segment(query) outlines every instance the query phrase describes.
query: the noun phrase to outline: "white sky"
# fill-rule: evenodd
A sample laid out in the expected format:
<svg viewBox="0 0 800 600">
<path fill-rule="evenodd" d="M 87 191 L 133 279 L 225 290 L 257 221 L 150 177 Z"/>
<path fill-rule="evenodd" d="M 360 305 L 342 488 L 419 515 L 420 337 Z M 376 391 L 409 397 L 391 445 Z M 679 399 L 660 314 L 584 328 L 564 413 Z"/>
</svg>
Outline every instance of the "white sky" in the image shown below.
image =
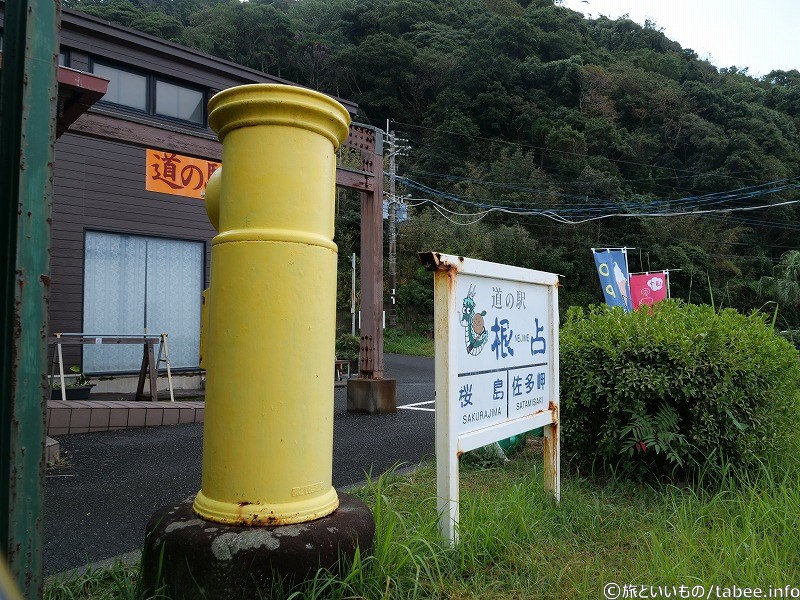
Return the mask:
<svg viewBox="0 0 800 600">
<path fill-rule="evenodd" d="M 630 19 L 642 25 L 648 17 L 671 39 L 677 41 L 684 48 L 692 48 L 701 59 L 705 59 L 718 67 L 748 67 L 750 76 L 762 76 L 775 69 L 789 70 L 800 69 L 800 0 L 564 0 L 561 5 L 594 18 L 604 15 L 614 20 L 627 12 Z"/>
</svg>

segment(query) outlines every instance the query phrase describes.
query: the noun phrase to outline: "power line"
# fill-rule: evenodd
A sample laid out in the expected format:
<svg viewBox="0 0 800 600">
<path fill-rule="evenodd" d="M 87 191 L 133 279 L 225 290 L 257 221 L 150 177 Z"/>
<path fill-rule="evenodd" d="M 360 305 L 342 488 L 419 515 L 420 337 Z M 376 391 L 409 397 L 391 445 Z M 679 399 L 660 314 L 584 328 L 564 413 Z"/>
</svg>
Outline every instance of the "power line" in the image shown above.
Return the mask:
<svg viewBox="0 0 800 600">
<path fill-rule="evenodd" d="M 399 179 L 408 187 L 442 199 L 490 211 L 531 216 L 544 216 L 560 222 L 575 224 L 610 218 L 681 216 L 749 211 L 788 205 L 799 203 L 800 199 L 753 206 L 727 206 L 715 208 L 703 208 L 708 206 L 754 199 L 800 188 L 800 183 L 787 183 L 788 180 L 769 182 L 745 188 L 673 200 L 658 200 L 646 202 L 634 202 L 616 203 L 607 200 L 593 199 L 594 203 L 569 206 L 559 206 L 555 208 L 530 210 L 516 206 L 495 204 L 488 201 L 468 200 L 457 195 L 430 187 L 405 177 Z M 767 188 L 766 185 L 785 184 Z M 529 206 L 534 203 L 523 203 Z"/>
<path fill-rule="evenodd" d="M 431 206 L 437 213 L 448 221 L 459 226 L 470 226 L 476 224 L 492 211 L 485 211 L 482 213 L 459 213 L 450 210 L 435 202 L 429 200 L 411 199 L 416 204 L 410 205 L 415 207 L 427 205 Z M 747 259 L 767 261 L 776 264 L 782 259 L 765 255 L 726 254 L 706 253 L 704 250 L 702 255 L 708 258 L 727 259 Z M 478 217 L 470 221 L 460 222 L 447 215 L 454 215 L 472 217 Z M 708 240 L 700 240 L 689 238 L 672 237 L 672 241 L 691 241 L 708 242 Z M 723 246 L 730 245 L 745 245 L 752 246 L 752 244 L 733 242 L 722 242 L 719 244 Z M 576 247 L 583 247 L 578 244 L 567 244 Z"/>
<path fill-rule="evenodd" d="M 731 215 L 725 219 L 735 223 L 740 223 L 744 225 L 758 227 L 763 227 L 777 229 L 781 229 L 789 231 L 800 231 L 800 224 L 794 224 L 786 222 L 773 221 L 753 219 Z M 720 217 L 713 215 L 708 216 L 714 219 L 719 219 Z"/>
<path fill-rule="evenodd" d="M 476 140 L 538 150 L 545 152 L 588 158 L 588 154 L 555 149 L 522 142 L 513 142 L 501 139 L 470 135 L 462 132 L 452 131 L 418 125 L 399 122 L 395 121 L 394 124 L 417 129 L 458 136 Z M 599 155 L 611 162 L 630 165 L 689 173 L 696 175 L 708 175 L 709 172 L 655 165 L 622 159 L 615 159 L 603 155 Z M 726 175 L 722 174 L 718 174 L 718 176 L 730 179 L 749 179 L 755 181 L 751 178 L 739 178 L 735 177 L 731 174 Z M 756 172 L 759 170 L 747 170 L 732 173 L 749 173 Z"/>
<path fill-rule="evenodd" d="M 580 206 L 585 209 L 590 200 L 595 206 L 620 207 L 619 203 L 611 200 L 594 198 L 587 195 L 570 194 L 553 190 L 533 188 L 514 183 L 502 183 L 474 178 L 462 177 L 416 170 L 411 171 L 433 178 L 458 182 L 473 183 L 478 185 L 539 195 L 549 200 L 552 196 L 580 201 Z M 751 186 L 723 192 L 716 192 L 695 196 L 688 196 L 678 199 L 650 200 L 638 204 L 651 207 L 661 204 L 670 204 L 674 206 L 681 203 L 687 204 L 691 201 L 702 201 L 707 204 L 712 198 L 720 202 L 736 198 L 736 194 L 740 194 L 755 191 L 770 186 L 776 186 L 797 180 L 797 178 L 770 181 Z M 771 188 L 782 192 L 785 188 Z M 562 210 L 568 207 L 561 206 Z"/>
<path fill-rule="evenodd" d="M 610 176 L 606 178 L 583 182 L 577 181 L 559 182 L 563 185 L 573 185 L 584 186 L 606 182 L 610 183 L 617 182 L 624 184 L 629 184 L 653 182 L 654 185 L 660 188 L 687 191 L 692 189 L 684 186 L 662 184 L 657 182 L 662 181 L 693 178 L 704 175 L 736 180 L 743 180 L 756 181 L 755 178 L 734 177 L 734 175 L 754 173 L 761 173 L 763 169 L 751 169 L 740 171 L 735 171 L 727 173 L 720 173 L 712 171 L 688 171 L 691 175 L 678 175 L 674 173 L 670 175 L 661 177 L 651 177 L 634 179 Z M 418 149 L 425 149 L 434 150 L 444 157 L 448 152 L 430 144 L 421 143 L 414 146 Z M 570 153 L 576 156 L 589 159 L 595 157 L 603 158 L 611 162 L 621 162 L 601 154 L 591 154 Z M 647 163 L 631 163 L 655 169 L 670 171 L 675 171 L 675 167 L 655 165 Z M 500 143 L 525 147 L 523 144 L 501 140 L 494 140 Z M 537 146 L 530 146 L 534 148 L 541 148 Z M 567 152 L 554 150 L 554 152 Z M 462 134 L 468 138 L 467 134 Z"/>
<path fill-rule="evenodd" d="M 456 213 L 447 209 L 440 204 L 430 199 L 411 199 L 418 202 L 413 206 L 430 205 L 446 219 L 458 225 L 470 225 L 480 221 L 490 214 L 495 212 L 523 216 L 534 216 L 545 217 L 562 224 L 569 225 L 578 225 L 607 218 L 618 217 L 626 218 L 633 217 L 667 217 L 701 215 L 706 216 L 713 216 L 709 213 L 726 213 L 734 210 L 747 211 L 769 208 L 783 204 L 789 204 L 800 203 L 800 199 L 778 204 L 772 204 L 734 209 L 716 209 L 667 213 L 618 213 L 602 215 L 573 221 L 559 216 L 551 211 L 515 211 L 500 207 L 492 207 L 476 213 Z M 447 216 L 444 212 L 454 215 L 472 218 L 467 222 L 459 222 Z M 798 231 L 800 227 L 788 225 L 775 224 L 774 227 Z M 773 246 L 787 248 L 786 246 Z"/>
<path fill-rule="evenodd" d="M 667 192 L 678 192 L 691 193 L 697 189 L 696 187 L 688 187 L 675 184 L 657 183 L 662 180 L 687 179 L 697 175 L 673 175 L 668 177 L 651 177 L 644 179 L 632 179 L 610 176 L 606 178 L 594 178 L 590 181 L 553 181 L 561 187 L 571 186 L 576 187 L 584 187 L 607 183 L 618 184 L 622 186 L 629 185 L 634 189 L 641 187 L 634 184 L 652 182 L 654 189 L 663 190 Z M 449 174 L 434 173 L 413 168 L 406 169 L 406 172 L 419 175 L 441 179 L 450 179 L 454 181 L 468 181 L 472 178 Z M 726 179 L 741 180 L 738 178 L 720 173 L 706 172 L 705 175 L 722 177 Z M 669 169 L 669 167 L 652 167 L 660 169 Z M 750 181 L 757 181 L 752 178 L 746 178 Z M 546 172 L 542 171 L 545 176 L 550 177 Z M 751 174 L 757 171 L 746 171 Z M 422 145 L 417 147 L 426 147 Z"/>
<path fill-rule="evenodd" d="M 451 210 L 432 200 L 421 198 L 408 198 L 408 206 L 414 208 L 429 206 L 447 220 L 457 225 L 471 225 L 479 222 L 493 211 L 487 210 L 476 212 L 459 212 Z M 787 250 L 796 249 L 797 245 L 783 245 L 759 243 L 758 246 L 764 248 L 770 248 Z M 717 241 L 716 244 L 720 246 L 753 246 L 753 242 Z M 671 236 L 671 241 L 679 241 L 709 243 L 707 239 Z M 532 227 L 550 229 L 556 228 L 558 224 L 546 223 L 530 223 L 526 226 Z M 773 222 L 754 221 L 754 223 L 762 224 L 766 227 L 772 226 Z M 717 220 L 722 218 L 717 215 L 706 215 L 702 217 Z M 451 217 L 464 217 L 471 220 L 461 222 Z M 791 226 L 792 230 L 800 231 L 800 226 Z M 773 223 L 777 226 L 783 226 L 783 223 Z M 774 261 L 779 259 L 764 257 Z M 597 246 L 604 246 L 598 242 Z M 730 216 L 724 219 L 729 220 Z"/>
<path fill-rule="evenodd" d="M 676 184 L 656 183 L 659 181 L 694 177 L 704 175 L 728 179 L 758 181 L 754 178 L 737 178 L 730 174 L 705 171 L 703 172 L 696 172 L 692 175 L 681 176 L 674 174 L 668 177 L 652 177 L 644 179 L 632 179 L 611 177 L 604 179 L 592 179 L 592 181 L 568 181 L 554 182 L 561 186 L 587 186 L 605 182 L 617 182 L 621 185 L 626 185 L 638 182 L 653 182 L 654 189 L 664 190 L 668 193 L 677 191 L 691 194 L 696 188 L 692 187 L 680 186 Z M 450 174 L 436 174 L 412 168 L 410 173 L 426 174 L 430 177 L 444 179 L 449 179 L 453 181 L 469 181 L 473 178 L 462 177 Z M 418 144 L 416 148 L 433 148 L 443 155 L 447 153 L 430 145 Z M 670 170 L 672 167 L 641 164 L 655 169 Z M 760 170 L 752 169 L 744 171 L 732 172 L 733 174 L 762 172 Z M 514 142 L 507 142 L 500 140 L 501 142 L 514 145 Z M 486 180 L 475 179 L 476 183 Z M 602 158 L 608 158 L 601 155 Z"/>
</svg>

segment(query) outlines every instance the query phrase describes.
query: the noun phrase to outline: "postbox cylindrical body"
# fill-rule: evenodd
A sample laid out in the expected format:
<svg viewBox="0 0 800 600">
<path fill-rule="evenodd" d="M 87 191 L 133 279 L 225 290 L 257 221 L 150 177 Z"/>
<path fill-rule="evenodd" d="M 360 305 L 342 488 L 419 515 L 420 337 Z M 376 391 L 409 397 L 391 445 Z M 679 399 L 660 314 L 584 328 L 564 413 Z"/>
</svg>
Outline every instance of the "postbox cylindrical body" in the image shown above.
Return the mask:
<svg viewBox="0 0 800 600">
<path fill-rule="evenodd" d="M 210 187 L 209 215 L 219 233 L 213 240 L 204 363 L 207 370 L 201 489 L 194 502 L 195 513 L 210 521 L 246 525 L 277 525 L 308 521 L 332 513 L 339 503 L 332 481 L 333 413 L 333 369 L 335 354 L 336 247 L 334 243 L 335 150 L 348 136 L 350 119 L 345 107 L 323 94 L 291 86 L 258 84 L 232 88 L 215 95 L 209 103 L 209 122 L 223 143 L 221 179 Z"/>
</svg>

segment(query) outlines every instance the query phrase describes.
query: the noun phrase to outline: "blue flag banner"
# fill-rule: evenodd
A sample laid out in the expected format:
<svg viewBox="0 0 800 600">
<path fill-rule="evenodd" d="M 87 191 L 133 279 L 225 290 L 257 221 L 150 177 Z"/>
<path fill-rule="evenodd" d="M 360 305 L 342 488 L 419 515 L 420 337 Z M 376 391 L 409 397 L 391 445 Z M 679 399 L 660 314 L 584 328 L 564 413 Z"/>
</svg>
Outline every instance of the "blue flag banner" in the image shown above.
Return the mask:
<svg viewBox="0 0 800 600">
<path fill-rule="evenodd" d="M 627 312 L 632 311 L 626 248 L 621 249 L 592 250 L 597 270 L 607 305 L 621 307 Z"/>
</svg>

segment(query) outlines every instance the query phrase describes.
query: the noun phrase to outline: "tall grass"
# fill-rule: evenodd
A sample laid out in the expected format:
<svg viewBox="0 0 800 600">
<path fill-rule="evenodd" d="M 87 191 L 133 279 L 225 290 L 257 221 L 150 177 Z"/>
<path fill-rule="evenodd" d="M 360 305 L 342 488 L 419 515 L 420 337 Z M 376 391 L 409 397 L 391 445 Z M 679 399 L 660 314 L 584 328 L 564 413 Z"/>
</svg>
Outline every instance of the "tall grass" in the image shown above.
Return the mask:
<svg viewBox="0 0 800 600">
<path fill-rule="evenodd" d="M 384 332 L 384 352 L 414 356 L 428 356 L 432 357 L 434 354 L 434 341 L 418 334 L 398 329 L 386 329 Z"/>
<path fill-rule="evenodd" d="M 422 520 L 416 512 L 407 511 L 392 499 L 398 491 L 410 499 L 417 493 L 412 479 L 399 479 L 390 471 L 374 480 L 369 478 L 365 487 L 355 493 L 371 505 L 376 525 L 375 543 L 369 556 L 357 555 L 341 578 L 320 570 L 315 578 L 288 596 L 290 600 L 301 599 L 305 600 L 369 598 L 437 598 L 444 588 L 445 574 L 452 566 L 451 551 L 440 544 L 434 510 L 428 510 Z M 435 498 L 416 498 L 409 506 L 420 506 L 430 500 L 435 507 Z"/>
<path fill-rule="evenodd" d="M 44 600 L 134 600 L 138 597 L 136 589 L 139 571 L 138 567 L 125 565 L 119 562 L 108 568 L 87 569 L 84 573 L 77 573 L 65 578 L 57 578 L 53 580 L 45 587 Z"/>
<path fill-rule="evenodd" d="M 800 450 L 795 443 L 794 450 L 748 472 L 738 474 L 730 473 L 719 490 L 713 493 L 704 493 L 703 489 L 670 489 L 665 502 L 670 514 L 664 526 L 652 532 L 650 544 L 653 554 L 653 572 L 675 578 L 695 577 L 704 582 L 713 581 L 720 585 L 756 586 L 798 584 L 800 572 L 800 457 Z"/>
<path fill-rule="evenodd" d="M 562 478 L 562 500 L 559 506 L 543 492 L 542 462 L 528 452 L 506 464 L 491 469 L 466 467 L 462 472 L 461 542 L 457 550 L 448 550 L 438 541 L 435 514 L 435 475 L 431 467 L 424 467 L 406 481 L 390 482 L 381 478 L 362 492 L 365 500 L 376 503 L 377 543 L 373 557 L 357 565 L 358 575 L 346 577 L 341 588 L 326 579 L 327 591 L 337 590 L 333 596 L 322 596 L 313 591 L 297 592 L 296 598 L 554 598 L 599 598 L 606 583 L 673 586 L 782 586 L 800 580 L 800 472 L 797 459 L 766 466 L 741 478 L 730 477 L 712 493 L 703 488 L 651 487 L 620 481 L 600 482 L 574 475 Z"/>
</svg>

